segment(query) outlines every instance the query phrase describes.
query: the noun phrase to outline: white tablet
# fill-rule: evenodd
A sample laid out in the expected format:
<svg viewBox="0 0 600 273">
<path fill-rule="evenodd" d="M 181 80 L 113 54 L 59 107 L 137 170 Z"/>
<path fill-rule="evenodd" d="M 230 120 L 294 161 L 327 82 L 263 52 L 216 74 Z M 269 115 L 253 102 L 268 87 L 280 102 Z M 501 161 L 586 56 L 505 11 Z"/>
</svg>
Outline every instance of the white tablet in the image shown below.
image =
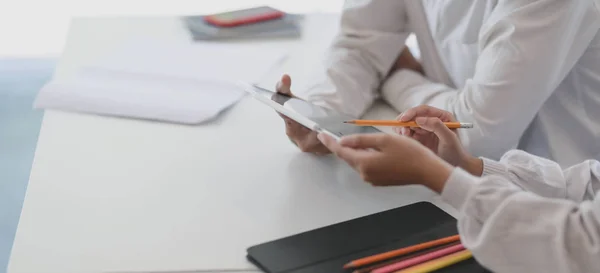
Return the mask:
<svg viewBox="0 0 600 273">
<path fill-rule="evenodd" d="M 359 126 L 343 123 L 346 121 L 355 119 L 351 117 L 326 108 L 320 107 L 305 101 L 287 96 L 253 85 L 244 84 L 245 89 L 256 99 L 271 107 L 278 112 L 292 119 L 313 131 L 325 133 L 337 139 L 343 136 L 355 134 L 374 133 L 380 133 L 381 131 L 374 127 L 370 126 Z"/>
</svg>

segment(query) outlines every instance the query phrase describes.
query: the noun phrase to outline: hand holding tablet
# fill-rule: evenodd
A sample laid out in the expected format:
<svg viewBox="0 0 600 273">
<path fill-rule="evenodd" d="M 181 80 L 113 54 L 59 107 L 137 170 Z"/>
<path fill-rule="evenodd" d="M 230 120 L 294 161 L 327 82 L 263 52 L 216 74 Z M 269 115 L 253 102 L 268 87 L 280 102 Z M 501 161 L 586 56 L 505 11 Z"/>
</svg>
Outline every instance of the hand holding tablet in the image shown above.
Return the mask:
<svg viewBox="0 0 600 273">
<path fill-rule="evenodd" d="M 282 79 L 282 87 L 279 88 L 279 93 L 256 86 L 248 86 L 248 90 L 253 96 L 253 97 L 274 109 L 286 118 L 301 125 L 307 129 L 294 131 L 306 134 L 304 136 L 300 135 L 300 137 L 308 137 L 307 134 L 314 134 L 316 142 L 316 133 L 323 132 L 337 139 L 343 136 L 355 134 L 368 133 L 380 133 L 381 131 L 371 126 L 357 126 L 344 122 L 352 119 L 353 117 L 336 112 L 330 109 L 324 108 L 294 97 L 289 90 L 289 85 L 290 81 L 289 77 L 285 76 Z M 293 125 L 288 127 L 288 135 L 290 129 L 294 129 Z"/>
</svg>

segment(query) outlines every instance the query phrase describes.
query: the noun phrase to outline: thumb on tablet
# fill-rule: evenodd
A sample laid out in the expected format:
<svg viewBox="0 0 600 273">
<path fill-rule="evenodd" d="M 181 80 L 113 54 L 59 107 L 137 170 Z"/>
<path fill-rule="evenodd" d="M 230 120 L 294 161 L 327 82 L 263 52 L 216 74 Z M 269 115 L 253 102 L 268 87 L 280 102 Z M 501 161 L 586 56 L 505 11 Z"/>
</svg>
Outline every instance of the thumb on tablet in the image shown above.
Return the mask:
<svg viewBox="0 0 600 273">
<path fill-rule="evenodd" d="M 279 93 L 293 97 L 293 95 L 291 91 L 291 78 L 289 75 L 285 74 L 284 74 L 279 82 L 277 83 L 276 87 L 276 91 Z"/>
</svg>

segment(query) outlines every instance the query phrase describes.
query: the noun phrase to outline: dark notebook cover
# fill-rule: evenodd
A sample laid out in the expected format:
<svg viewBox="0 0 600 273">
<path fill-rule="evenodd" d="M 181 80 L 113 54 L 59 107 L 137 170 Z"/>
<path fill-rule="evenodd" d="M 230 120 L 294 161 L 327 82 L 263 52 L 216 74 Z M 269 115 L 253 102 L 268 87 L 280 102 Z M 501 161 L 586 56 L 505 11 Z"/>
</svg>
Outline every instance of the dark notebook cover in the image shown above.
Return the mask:
<svg viewBox="0 0 600 273">
<path fill-rule="evenodd" d="M 274 273 L 321 273 L 350 272 L 353 270 L 344 270 L 343 265 L 353 260 L 364 257 L 457 234 L 456 220 L 433 204 L 426 202 L 422 202 L 355 219 L 254 246 L 247 249 L 247 258 L 265 272 Z M 472 258 L 437 271 L 441 273 L 462 272 L 488 272 Z"/>
</svg>

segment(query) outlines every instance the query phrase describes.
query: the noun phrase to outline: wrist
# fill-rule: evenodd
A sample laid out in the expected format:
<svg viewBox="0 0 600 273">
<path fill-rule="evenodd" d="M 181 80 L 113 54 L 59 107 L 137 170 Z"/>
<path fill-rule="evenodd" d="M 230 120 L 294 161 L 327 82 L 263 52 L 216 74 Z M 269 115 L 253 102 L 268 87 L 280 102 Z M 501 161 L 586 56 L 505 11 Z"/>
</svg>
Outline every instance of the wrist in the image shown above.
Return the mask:
<svg viewBox="0 0 600 273">
<path fill-rule="evenodd" d="M 479 158 L 470 155 L 466 155 L 466 157 L 461 163 L 459 167 L 460 167 L 469 173 L 475 176 L 479 177 L 482 175 L 483 171 L 483 160 Z"/>
<path fill-rule="evenodd" d="M 454 167 L 443 160 L 437 157 L 433 157 L 422 165 L 421 170 L 421 176 L 419 180 L 420 184 L 421 184 L 438 193 L 442 192 L 447 181 Z"/>
</svg>

